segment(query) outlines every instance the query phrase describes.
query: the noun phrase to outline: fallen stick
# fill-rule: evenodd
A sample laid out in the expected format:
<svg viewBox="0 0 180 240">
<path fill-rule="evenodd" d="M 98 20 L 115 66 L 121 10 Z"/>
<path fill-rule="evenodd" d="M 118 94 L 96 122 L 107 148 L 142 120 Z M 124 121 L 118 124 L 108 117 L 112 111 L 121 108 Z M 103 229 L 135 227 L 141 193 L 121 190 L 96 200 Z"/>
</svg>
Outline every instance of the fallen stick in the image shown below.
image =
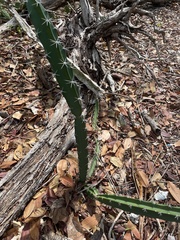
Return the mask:
<svg viewBox="0 0 180 240">
<path fill-rule="evenodd" d="M 6 230 L 10 225 L 13 220 L 19 216 L 26 205 L 36 192 L 53 170 L 57 162 L 64 156 L 66 152 L 75 142 L 74 130 L 73 125 L 73 119 L 66 102 L 63 97 L 62 100 L 57 104 L 54 116 L 51 120 L 47 126 L 45 131 L 40 135 L 39 140 L 29 152 L 23 160 L 18 162 L 7 174 L 0 182 L 0 238 Z"/>
<path fill-rule="evenodd" d="M 143 112 L 141 112 L 142 115 L 144 119 L 148 122 L 152 129 L 154 133 L 158 136 L 161 134 L 161 130 L 156 122 L 149 116 L 147 114 L 144 110 Z"/>
<path fill-rule="evenodd" d="M 4 32 L 9 30 L 9 29 L 18 25 L 18 23 L 15 18 L 14 16 L 13 18 L 9 20 L 9 21 L 5 23 L 0 26 L 0 34 L 2 34 Z"/>
</svg>

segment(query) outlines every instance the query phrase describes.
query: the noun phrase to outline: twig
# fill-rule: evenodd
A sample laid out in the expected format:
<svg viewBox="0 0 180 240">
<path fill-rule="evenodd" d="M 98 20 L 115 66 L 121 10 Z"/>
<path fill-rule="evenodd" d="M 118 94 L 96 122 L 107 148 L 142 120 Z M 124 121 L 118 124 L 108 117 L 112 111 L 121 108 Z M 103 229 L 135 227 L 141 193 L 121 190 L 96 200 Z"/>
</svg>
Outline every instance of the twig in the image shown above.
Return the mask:
<svg viewBox="0 0 180 240">
<path fill-rule="evenodd" d="M 142 128 L 139 123 L 136 123 L 134 118 L 131 112 L 130 107 L 128 110 L 128 114 L 133 128 L 134 130 L 140 137 L 145 138 L 146 137 L 144 132 Z"/>
<path fill-rule="evenodd" d="M 154 230 L 147 239 L 147 240 L 151 240 L 151 239 L 154 235 L 156 231 L 155 228 Z"/>
<path fill-rule="evenodd" d="M 160 238 L 163 230 L 160 223 L 159 219 L 156 219 L 158 225 L 160 236 Z"/>
<path fill-rule="evenodd" d="M 141 113 L 144 118 L 150 125 L 154 133 L 158 136 L 162 133 L 161 132 L 160 128 L 159 128 L 157 123 L 150 117 L 147 115 L 145 111 L 141 112 Z"/>
<path fill-rule="evenodd" d="M 96 0 L 96 21 L 98 22 L 100 19 L 99 6 L 99 0 Z"/>
<path fill-rule="evenodd" d="M 157 45 L 155 41 L 156 41 L 150 34 L 143 30 L 141 30 L 137 31 L 143 35 L 147 36 L 154 45 L 154 48 L 155 46 L 157 53 L 159 61 L 160 59 L 160 53 Z"/>
<path fill-rule="evenodd" d="M 107 72 L 106 79 L 107 77 L 107 80 L 109 83 L 110 88 L 113 94 L 115 91 L 115 83 L 110 73 L 111 72 Z"/>
<path fill-rule="evenodd" d="M 156 82 L 159 86 L 159 82 L 158 82 L 156 77 L 152 70 L 143 62 L 143 64 L 148 71 L 149 71 L 153 78 Z"/>
<path fill-rule="evenodd" d="M 88 75 L 81 71 L 81 69 L 76 65 L 75 64 L 71 59 L 67 58 L 68 62 L 71 64 L 73 71 L 74 75 L 78 78 L 79 81 L 83 83 L 86 87 L 94 93 L 97 97 L 101 97 L 105 92 L 101 87 L 97 85 L 97 83 L 92 80 Z"/>
<path fill-rule="evenodd" d="M 141 239 L 145 239 L 143 238 L 144 228 L 144 222 L 145 216 L 140 216 L 139 219 L 139 230 L 141 238 Z"/>
<path fill-rule="evenodd" d="M 118 36 L 116 40 L 123 45 L 126 49 L 130 51 L 136 56 L 136 54 L 138 58 L 141 59 L 145 59 L 138 51 L 133 48 L 129 46 L 123 41 L 122 41 Z"/>
<path fill-rule="evenodd" d="M 163 177 L 167 171 L 171 164 L 172 165 L 174 164 L 172 163 L 168 164 L 168 165 L 162 174 L 161 173 L 162 179 Z"/>
<path fill-rule="evenodd" d="M 82 12 L 82 16 L 84 23 L 86 27 L 90 26 L 93 21 L 93 12 L 92 8 L 89 3 L 89 1 L 85 0 L 80 0 L 80 4 Z"/>
<path fill-rule="evenodd" d="M 161 134 L 161 138 L 165 146 L 167 153 L 169 150 L 169 149 L 163 136 Z"/>
<path fill-rule="evenodd" d="M 113 222 L 109 230 L 108 235 L 108 239 L 111 240 L 112 239 L 111 236 L 112 231 L 114 227 L 114 226 L 124 211 L 120 211 Z"/>
<path fill-rule="evenodd" d="M 134 155 L 135 151 L 135 144 L 133 144 L 133 148 L 131 150 L 131 161 L 132 171 L 132 175 L 136 189 L 138 196 L 140 196 L 139 188 L 138 187 L 137 178 L 135 176 L 135 153 Z"/>
<path fill-rule="evenodd" d="M 145 125 L 144 120 L 140 111 L 139 106 L 136 108 L 138 108 L 138 112 L 141 119 L 143 125 Z"/>
<path fill-rule="evenodd" d="M 58 177 L 58 173 L 56 173 L 56 174 L 52 176 L 45 182 L 44 182 L 42 186 L 40 186 L 38 190 L 39 190 L 44 187 L 46 187 L 47 184 L 51 182 L 51 180 L 53 180 L 57 175 Z"/>
</svg>

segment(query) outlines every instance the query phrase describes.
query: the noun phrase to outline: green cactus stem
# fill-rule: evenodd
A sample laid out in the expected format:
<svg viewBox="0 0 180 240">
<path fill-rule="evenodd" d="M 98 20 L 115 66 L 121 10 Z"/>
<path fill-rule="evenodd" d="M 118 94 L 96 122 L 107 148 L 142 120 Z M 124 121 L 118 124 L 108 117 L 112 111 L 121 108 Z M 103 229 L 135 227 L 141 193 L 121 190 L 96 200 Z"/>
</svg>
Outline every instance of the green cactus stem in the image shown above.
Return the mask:
<svg viewBox="0 0 180 240">
<path fill-rule="evenodd" d="M 87 193 L 88 193 L 94 198 L 101 202 L 114 208 L 117 208 L 140 215 L 149 217 L 162 219 L 167 221 L 176 222 L 180 222 L 180 208 L 178 207 L 174 207 L 166 205 L 159 204 L 151 202 L 138 200 L 139 199 L 135 199 L 128 197 L 112 195 L 107 195 L 99 194 L 97 190 L 93 188 L 89 189 L 87 189 Z"/>
<path fill-rule="evenodd" d="M 80 180 L 84 182 L 86 179 L 87 169 L 88 163 L 87 140 L 87 135 L 84 120 L 82 113 L 82 104 L 80 96 L 79 88 L 76 81 L 74 77 L 73 71 L 67 59 L 65 51 L 61 43 L 56 30 L 51 21 L 51 19 L 48 13 L 42 5 L 40 0 L 27 0 L 26 3 L 28 11 L 30 15 L 31 20 L 36 30 L 37 35 L 43 46 L 45 50 L 46 54 L 56 78 L 58 83 L 60 86 L 62 93 L 66 100 L 69 106 L 72 113 L 75 117 L 75 132 L 78 151 L 79 163 L 80 171 Z"/>
</svg>

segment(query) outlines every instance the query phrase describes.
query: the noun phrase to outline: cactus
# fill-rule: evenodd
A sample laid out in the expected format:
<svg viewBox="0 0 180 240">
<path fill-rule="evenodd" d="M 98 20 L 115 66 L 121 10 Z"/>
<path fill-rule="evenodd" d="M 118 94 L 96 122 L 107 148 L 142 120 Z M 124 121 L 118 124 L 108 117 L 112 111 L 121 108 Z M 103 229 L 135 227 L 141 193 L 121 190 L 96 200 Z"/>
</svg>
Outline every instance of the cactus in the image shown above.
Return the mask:
<svg viewBox="0 0 180 240">
<path fill-rule="evenodd" d="M 53 25 L 50 17 L 48 13 L 42 5 L 40 0 L 27 0 L 26 5 L 32 22 L 36 30 L 38 37 L 42 44 L 45 50 L 46 54 L 56 78 L 59 85 L 65 98 L 72 113 L 75 117 L 75 133 L 78 151 L 79 163 L 80 181 L 85 182 L 86 178 L 88 163 L 87 140 L 87 135 L 84 121 L 82 113 L 82 107 L 79 89 L 76 82 L 74 78 L 73 71 L 69 64 L 67 60 L 66 54 L 61 43 L 56 30 Z"/>
<path fill-rule="evenodd" d="M 59 84 L 63 94 L 69 106 L 71 111 L 75 117 L 75 133 L 77 144 L 79 160 L 79 175 L 80 181 L 85 182 L 87 173 L 88 162 L 87 139 L 87 135 L 85 126 L 85 122 L 83 116 L 83 112 L 79 90 L 76 82 L 74 78 L 73 70 L 68 63 L 66 55 L 62 45 L 60 41 L 56 30 L 51 22 L 51 20 L 47 12 L 41 4 L 41 0 L 26 0 L 26 4 L 33 24 L 34 24 L 37 34 L 45 50 L 48 59 L 51 65 L 53 71 Z M 113 207 L 122 209 L 126 211 L 133 212 L 137 214 L 155 218 L 160 218 L 169 221 L 180 222 L 180 208 L 176 207 L 172 207 L 164 205 L 139 200 L 121 196 L 109 195 L 103 195 L 98 193 L 96 189 L 91 188 L 87 188 L 86 190 L 88 194 L 94 198 L 104 203 Z M 97 116 L 95 116 L 95 124 L 97 121 Z M 94 86 L 93 89 L 98 90 Z"/>
<path fill-rule="evenodd" d="M 99 194 L 97 190 L 93 188 L 89 188 L 88 190 L 87 188 L 87 193 L 92 197 L 103 203 L 108 205 L 112 207 L 121 209 L 125 211 L 132 212 L 139 215 L 143 215 L 148 217 L 155 218 L 163 219 L 167 221 L 178 222 L 180 222 L 180 208 L 178 207 L 174 207 L 155 203 L 146 201 L 142 201 L 140 200 L 122 196 L 110 195 Z"/>
</svg>

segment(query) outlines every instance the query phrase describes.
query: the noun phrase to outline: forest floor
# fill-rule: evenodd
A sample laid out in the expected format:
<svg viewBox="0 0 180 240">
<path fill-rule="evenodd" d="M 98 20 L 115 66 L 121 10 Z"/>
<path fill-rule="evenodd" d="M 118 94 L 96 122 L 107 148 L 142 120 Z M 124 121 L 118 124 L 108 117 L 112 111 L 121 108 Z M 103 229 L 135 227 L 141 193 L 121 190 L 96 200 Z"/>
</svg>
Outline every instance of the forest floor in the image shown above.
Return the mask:
<svg viewBox="0 0 180 240">
<path fill-rule="evenodd" d="M 180 57 L 180 3 L 173 3 L 167 6 L 151 9 L 156 17 L 158 27 L 164 30 L 166 42 L 162 41 L 162 36 L 153 33 L 152 22 L 145 16 L 143 20 L 146 28 L 156 38 L 159 50 L 159 59 L 156 49 L 148 39 L 141 35 L 137 35 L 138 43 L 133 43 L 133 47 L 145 59 L 139 59 L 126 49 L 115 42 L 111 42 L 111 61 L 105 42 L 98 43 L 98 48 L 102 55 L 103 61 L 108 70 L 110 70 L 114 79 L 110 86 L 108 82 L 102 81 L 101 87 L 111 94 L 107 94 L 105 101 L 100 101 L 99 115 L 96 129 L 93 128 L 93 114 L 89 114 L 87 121 L 87 127 L 89 138 L 89 149 L 91 157 L 95 156 L 98 160 L 95 174 L 91 178 L 88 184 L 93 184 L 102 193 L 129 196 L 143 200 L 154 201 L 175 206 L 180 205 Z M 59 162 L 54 172 L 54 178 L 32 198 L 22 214 L 6 232 L 3 239 L 67 239 L 83 239 L 119 239 L 129 240 L 134 239 L 155 240 L 159 239 L 180 240 L 180 224 L 157 219 L 142 217 L 111 208 L 87 198 L 83 193 L 76 192 L 72 178 L 78 170 L 76 148 L 69 150 L 68 155 Z M 25 156 L 38 140 L 39 135 L 53 116 L 55 106 L 60 98 L 60 91 L 52 76 L 51 72 L 43 51 L 39 44 L 28 37 L 19 26 L 0 35 L 0 81 L 1 85 L 0 92 L 0 180 Z M 70 174 L 59 179 L 55 172 L 65 171 Z M 150 116 L 150 120 L 146 121 L 146 115 Z"/>
</svg>

